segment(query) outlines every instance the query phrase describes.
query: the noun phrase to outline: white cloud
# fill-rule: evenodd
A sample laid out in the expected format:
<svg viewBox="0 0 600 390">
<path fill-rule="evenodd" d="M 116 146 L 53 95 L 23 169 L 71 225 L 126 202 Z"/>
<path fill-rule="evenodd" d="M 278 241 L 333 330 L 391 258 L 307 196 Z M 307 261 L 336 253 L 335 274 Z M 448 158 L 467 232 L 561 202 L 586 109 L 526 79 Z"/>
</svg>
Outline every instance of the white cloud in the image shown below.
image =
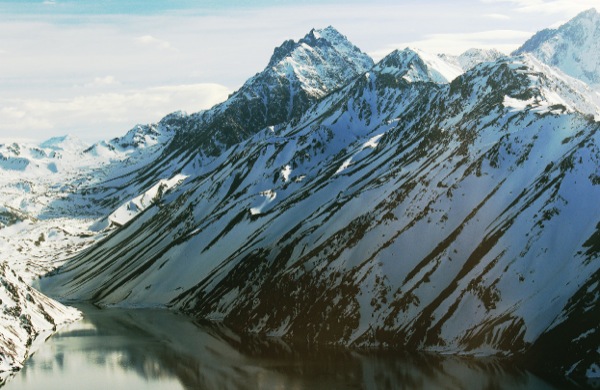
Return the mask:
<svg viewBox="0 0 600 390">
<path fill-rule="evenodd" d="M 52 123 L 42 115 L 31 115 L 23 106 L 18 104 L 12 105 L 7 105 L 3 102 L 3 106 L 0 110 L 0 136 L 6 139 L 14 137 L 23 137 L 23 131 L 27 132 L 27 130 L 35 129 L 35 134 L 39 131 L 48 130 L 52 129 Z"/>
<path fill-rule="evenodd" d="M 482 3 L 489 4 L 500 4 L 505 3 L 512 4 L 515 8 L 516 11 L 524 13 L 551 14 L 562 14 L 571 17 L 580 12 L 592 8 L 598 8 L 599 4 L 598 0 L 525 0 L 481 0 Z"/>
<path fill-rule="evenodd" d="M 173 49 L 170 43 L 170 42 L 156 38 L 150 35 L 146 35 L 138 37 L 134 40 L 139 43 L 145 45 L 153 46 L 157 48 L 165 50 L 172 49 Z"/>
<path fill-rule="evenodd" d="M 511 19 L 510 16 L 504 14 L 494 13 L 490 13 L 483 16 L 490 19 L 501 20 L 509 20 Z"/>
<path fill-rule="evenodd" d="M 525 31 L 505 30 L 494 30 L 469 33 L 430 34 L 419 40 L 391 45 L 383 49 L 368 53 L 374 58 L 380 59 L 395 49 L 402 49 L 406 47 L 413 47 L 421 49 L 431 53 L 444 53 L 457 55 L 462 53 L 471 48 L 476 48 L 489 49 L 494 48 L 508 54 L 516 49 L 527 39 L 532 36 L 532 32 Z"/>
<path fill-rule="evenodd" d="M 22 110 L 20 110 L 16 107 L 9 106 L 5 106 L 5 107 L 0 108 L 0 116 L 6 119 L 11 120 L 20 120 L 24 118 L 26 114 L 26 112 Z"/>
<path fill-rule="evenodd" d="M 101 77 L 97 77 L 91 82 L 85 84 L 84 86 L 93 88 L 96 87 L 101 87 L 119 85 L 120 83 L 115 78 L 115 77 L 108 75 L 110 76 Z"/>
<path fill-rule="evenodd" d="M 221 85 L 215 84 L 195 84 L 187 85 L 164 86 L 132 91 L 105 93 L 78 96 L 73 98 L 52 100 L 32 99 L 8 99 L 0 102 L 0 138 L 9 138 L 13 136 L 42 139 L 57 135 L 70 133 L 91 141 L 123 135 L 128 129 L 138 123 L 148 123 L 159 120 L 167 114 L 179 110 L 194 112 L 208 108 L 226 99 L 231 90 Z"/>
</svg>

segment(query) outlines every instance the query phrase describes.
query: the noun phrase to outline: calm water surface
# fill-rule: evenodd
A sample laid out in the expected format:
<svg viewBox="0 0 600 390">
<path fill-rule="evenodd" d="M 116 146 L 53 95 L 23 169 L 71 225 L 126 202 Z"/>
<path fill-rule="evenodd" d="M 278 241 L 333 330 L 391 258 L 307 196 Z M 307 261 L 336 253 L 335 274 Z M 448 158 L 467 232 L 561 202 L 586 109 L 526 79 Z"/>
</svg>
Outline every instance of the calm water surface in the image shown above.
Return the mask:
<svg viewBox="0 0 600 390">
<path fill-rule="evenodd" d="M 183 316 L 160 310 L 135 310 L 115 309 L 101 310 L 87 306 L 79 308 L 84 312 L 84 320 L 64 328 L 49 339 L 28 361 L 23 370 L 5 384 L 5 389 L 269 389 L 555 389 L 551 385 L 530 373 L 512 365 L 492 359 L 464 359 L 453 357 L 443 358 L 424 354 L 360 353 L 344 350 L 321 348 L 317 350 L 291 346 L 279 340 L 241 337 L 227 330 L 200 325 Z"/>
</svg>

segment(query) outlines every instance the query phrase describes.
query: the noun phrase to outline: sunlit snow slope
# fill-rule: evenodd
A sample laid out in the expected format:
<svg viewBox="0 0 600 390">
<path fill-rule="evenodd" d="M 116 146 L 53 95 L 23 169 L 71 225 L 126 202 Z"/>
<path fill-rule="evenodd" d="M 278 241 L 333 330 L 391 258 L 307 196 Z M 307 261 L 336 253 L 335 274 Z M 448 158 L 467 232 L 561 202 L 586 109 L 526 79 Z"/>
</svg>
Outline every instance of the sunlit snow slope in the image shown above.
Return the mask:
<svg viewBox="0 0 600 390">
<path fill-rule="evenodd" d="M 600 51 L 600 13 L 594 9 L 590 9 L 556 29 L 547 29 L 539 32 L 526 42 L 517 50 L 513 54 L 517 55 L 525 53 L 531 53 L 547 64 L 557 67 L 570 76 L 580 79 L 596 88 L 600 88 L 600 59 L 598 55 Z"/>
<path fill-rule="evenodd" d="M 595 377 L 600 354 L 600 331 L 597 319 L 600 236 L 600 129 L 598 96 L 585 82 L 533 53 L 507 57 L 482 53 L 466 54 L 464 64 L 450 57 L 432 56 L 410 49 L 394 52 L 371 67 L 362 53 L 332 28 L 312 31 L 299 42 L 289 41 L 277 48 L 267 68 L 248 82 L 226 102 L 206 112 L 172 119 L 174 139 L 152 165 L 138 166 L 133 186 L 114 187 L 115 199 L 133 203 L 159 183 L 176 183 L 134 215 L 126 215 L 123 226 L 104 240 L 76 256 L 40 284 L 45 292 L 62 298 L 87 300 L 106 305 L 166 305 L 196 317 L 220 320 L 237 329 L 311 341 L 359 346 L 378 345 L 446 352 L 545 355 L 545 367 L 577 379 Z M 599 24 L 595 11 L 587 11 L 569 24 L 586 19 L 584 25 L 595 31 Z M 353 70 L 349 73 L 324 71 L 329 66 Z M 571 353 L 560 352 L 561 342 L 575 347 Z M 565 40 L 567 52 L 583 49 Z M 587 54 L 597 60 L 600 54 L 592 45 Z"/>
</svg>

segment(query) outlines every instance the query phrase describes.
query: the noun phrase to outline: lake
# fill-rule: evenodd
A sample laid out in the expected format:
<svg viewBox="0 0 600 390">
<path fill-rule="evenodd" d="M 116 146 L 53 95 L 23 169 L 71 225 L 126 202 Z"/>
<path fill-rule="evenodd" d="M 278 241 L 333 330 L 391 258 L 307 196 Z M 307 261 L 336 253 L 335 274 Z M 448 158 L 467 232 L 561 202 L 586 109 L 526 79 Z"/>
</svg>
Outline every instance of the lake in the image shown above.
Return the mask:
<svg viewBox="0 0 600 390">
<path fill-rule="evenodd" d="M 326 347 L 314 348 L 292 346 L 276 338 L 242 337 L 224 328 L 199 324 L 186 317 L 163 310 L 133 309 L 110 309 L 100 310 L 92 306 L 77 306 L 84 314 L 84 320 L 65 327 L 46 341 L 27 362 L 24 368 L 5 384 L 5 389 L 287 389 L 471 389 L 551 389 L 555 388 L 527 371 L 506 362 L 491 358 L 478 359 L 472 358 L 444 357 L 421 353 L 361 352 Z"/>
</svg>

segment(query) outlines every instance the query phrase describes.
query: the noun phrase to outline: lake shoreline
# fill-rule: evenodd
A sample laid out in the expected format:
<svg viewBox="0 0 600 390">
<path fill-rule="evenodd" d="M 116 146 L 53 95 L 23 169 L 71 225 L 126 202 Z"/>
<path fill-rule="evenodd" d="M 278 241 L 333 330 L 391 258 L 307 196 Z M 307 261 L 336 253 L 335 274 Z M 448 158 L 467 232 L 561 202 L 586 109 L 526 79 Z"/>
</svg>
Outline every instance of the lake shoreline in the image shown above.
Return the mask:
<svg viewBox="0 0 600 390">
<path fill-rule="evenodd" d="M 297 384 L 301 388 L 398 388 L 411 383 L 411 388 L 436 388 L 452 383 L 465 386 L 495 384 L 518 389 L 540 388 L 549 389 L 557 388 L 524 369 L 505 359 L 486 357 L 441 356 L 429 353 L 411 353 L 386 350 L 361 351 L 331 346 L 303 346 L 293 345 L 275 337 L 240 335 L 221 325 L 201 323 L 186 316 L 162 309 L 147 309 L 99 308 L 90 304 L 76 304 L 84 315 L 82 320 L 64 327 L 55 334 L 28 359 L 23 370 L 5 385 L 7 389 L 20 389 L 35 388 L 42 383 L 50 390 L 53 383 L 61 386 L 89 384 L 88 379 L 102 374 L 104 387 L 114 382 L 113 388 L 133 388 L 150 380 L 151 388 L 199 388 L 205 387 L 254 388 L 278 384 L 290 387 Z M 85 372 L 83 379 L 75 377 Z"/>
</svg>

